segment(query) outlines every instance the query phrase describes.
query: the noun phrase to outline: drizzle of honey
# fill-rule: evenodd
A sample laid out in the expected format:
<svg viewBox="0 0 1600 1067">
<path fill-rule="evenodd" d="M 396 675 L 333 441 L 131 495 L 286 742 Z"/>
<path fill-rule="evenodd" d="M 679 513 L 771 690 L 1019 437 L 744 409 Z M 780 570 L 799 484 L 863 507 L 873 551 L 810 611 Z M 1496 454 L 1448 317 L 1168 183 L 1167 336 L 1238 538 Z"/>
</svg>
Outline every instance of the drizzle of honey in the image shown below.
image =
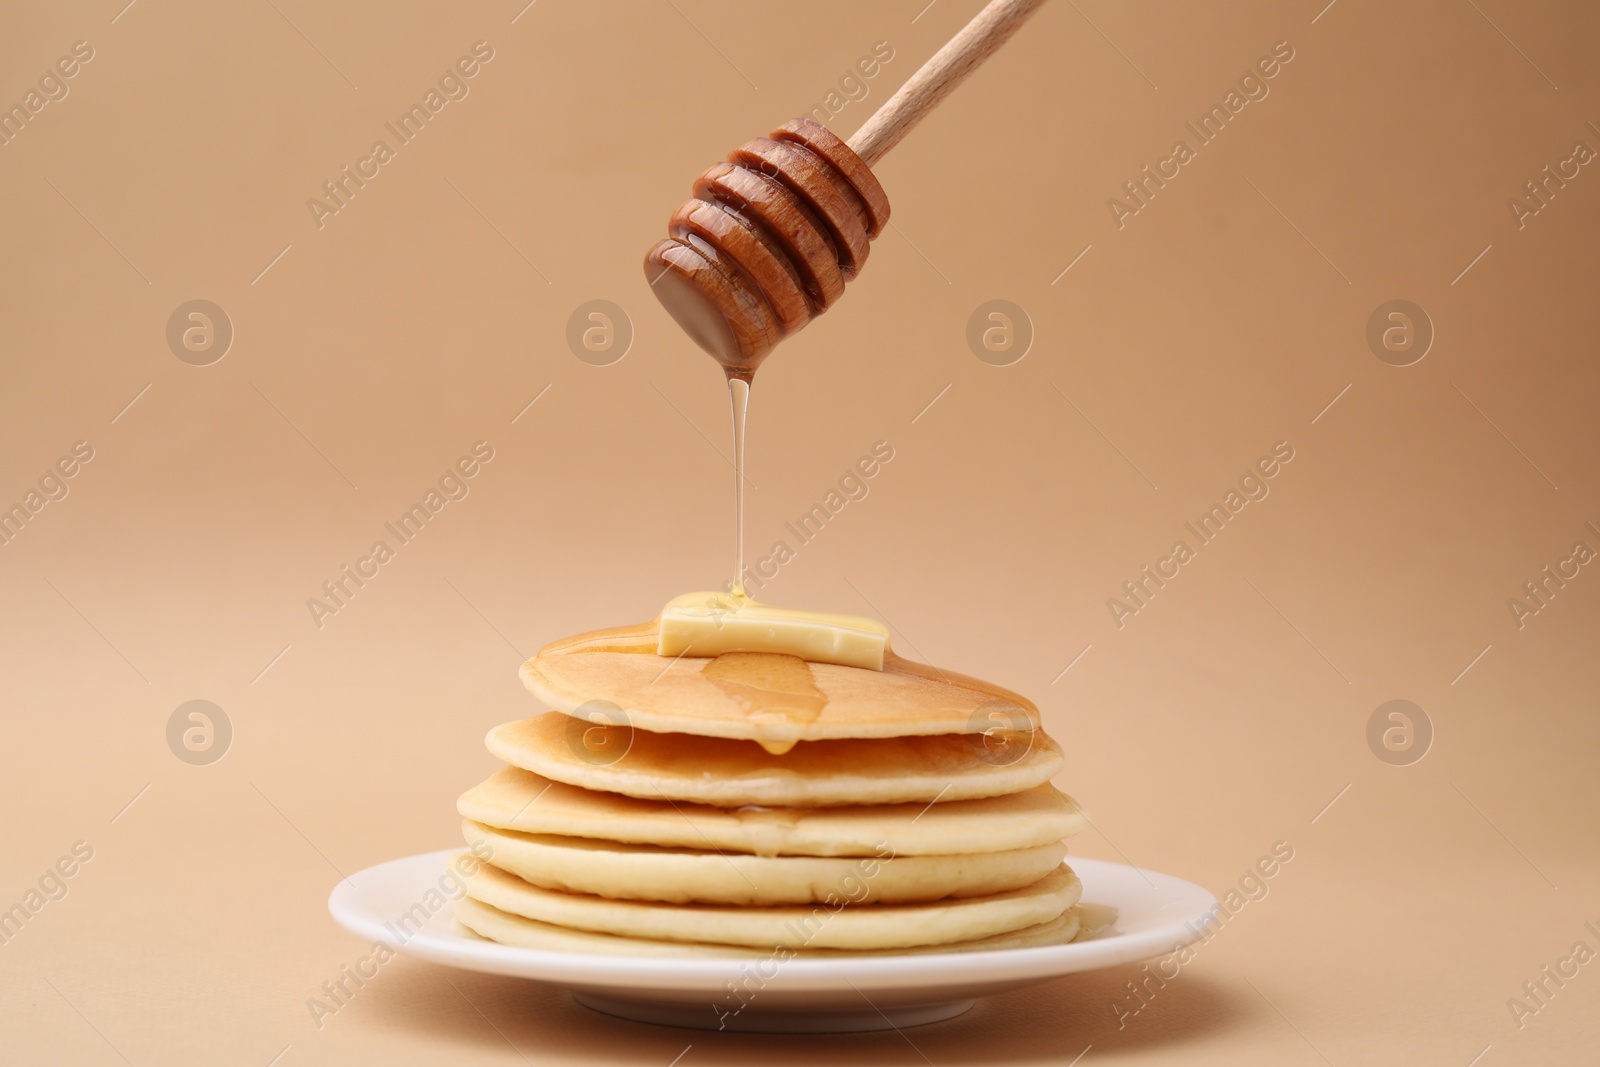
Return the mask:
<svg viewBox="0 0 1600 1067">
<path fill-rule="evenodd" d="M 709 660 L 702 669 L 702 675 L 738 704 L 752 723 L 770 728 L 770 736 L 756 739 L 770 754 L 781 755 L 791 750 L 798 741 L 796 728 L 816 721 L 827 702 L 827 697 L 816 685 L 811 667 L 806 661 L 791 655 L 757 652 L 728 652 Z"/>
<path fill-rule="evenodd" d="M 802 818 L 813 810 L 808 808 L 773 808 L 756 805 L 745 805 L 727 812 L 739 820 L 742 829 L 747 836 L 747 845 L 755 855 L 770 857 L 778 856 L 787 842 L 790 834 L 798 825 Z"/>
<path fill-rule="evenodd" d="M 753 372 L 747 377 L 737 377 L 730 368 L 728 375 L 732 419 L 735 480 L 734 515 L 735 568 L 731 590 L 736 597 L 746 596 L 743 581 L 745 572 L 744 553 L 744 525 L 745 443 L 748 408 Z"/>
</svg>

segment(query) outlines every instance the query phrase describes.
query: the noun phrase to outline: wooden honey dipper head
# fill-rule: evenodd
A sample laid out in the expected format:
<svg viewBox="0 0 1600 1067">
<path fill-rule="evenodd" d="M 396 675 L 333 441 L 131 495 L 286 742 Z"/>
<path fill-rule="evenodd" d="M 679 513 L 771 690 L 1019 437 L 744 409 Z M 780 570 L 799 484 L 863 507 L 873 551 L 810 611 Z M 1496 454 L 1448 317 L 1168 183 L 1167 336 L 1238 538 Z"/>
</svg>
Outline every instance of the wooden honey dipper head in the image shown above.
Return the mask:
<svg viewBox="0 0 1600 1067">
<path fill-rule="evenodd" d="M 731 152 L 726 161 L 707 170 L 694 182 L 694 197 L 678 207 L 668 223 L 669 237 L 649 250 L 644 269 L 659 300 L 688 334 L 733 376 L 748 379 L 777 343 L 832 306 L 865 263 L 870 245 L 889 218 L 888 197 L 866 163 L 838 137 L 811 119 L 797 118 Z"/>
<path fill-rule="evenodd" d="M 1044 0 L 994 0 L 923 66 L 846 142 L 810 118 L 797 118 L 731 152 L 725 161 L 704 172 L 693 185 L 693 196 L 671 215 L 667 238 L 648 251 L 643 265 L 657 298 L 685 331 L 722 365 L 729 377 L 748 381 L 776 345 L 832 306 L 864 265 L 871 242 L 889 220 L 889 200 L 870 167 L 1018 28 Z"/>
</svg>

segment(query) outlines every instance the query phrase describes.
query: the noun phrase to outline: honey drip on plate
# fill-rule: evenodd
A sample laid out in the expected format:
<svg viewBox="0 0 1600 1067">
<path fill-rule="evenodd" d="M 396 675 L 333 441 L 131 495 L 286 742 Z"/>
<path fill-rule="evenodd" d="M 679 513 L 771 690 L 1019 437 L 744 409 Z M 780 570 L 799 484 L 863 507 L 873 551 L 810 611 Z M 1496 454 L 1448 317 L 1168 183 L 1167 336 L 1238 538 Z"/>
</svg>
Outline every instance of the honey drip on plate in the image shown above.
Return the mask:
<svg viewBox="0 0 1600 1067">
<path fill-rule="evenodd" d="M 805 660 L 785 654 L 754 652 L 729 652 L 710 660 L 702 669 L 702 675 L 738 704 L 752 722 L 771 729 L 769 737 L 757 741 L 769 752 L 779 755 L 789 751 L 797 743 L 796 728 L 816 721 L 827 702 L 827 697 L 816 685 L 811 667 Z"/>
</svg>

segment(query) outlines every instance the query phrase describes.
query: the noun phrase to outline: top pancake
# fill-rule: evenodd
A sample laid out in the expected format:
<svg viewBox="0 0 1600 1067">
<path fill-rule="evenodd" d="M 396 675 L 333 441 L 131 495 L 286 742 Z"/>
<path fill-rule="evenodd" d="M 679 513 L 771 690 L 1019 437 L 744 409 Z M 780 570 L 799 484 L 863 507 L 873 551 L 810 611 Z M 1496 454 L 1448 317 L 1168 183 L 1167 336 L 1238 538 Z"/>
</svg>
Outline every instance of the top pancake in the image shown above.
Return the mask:
<svg viewBox="0 0 1600 1067">
<path fill-rule="evenodd" d="M 549 708 L 587 718 L 596 709 L 611 722 L 625 721 L 641 730 L 756 741 L 778 753 L 798 742 L 853 738 L 880 738 L 1038 729 L 1039 709 L 1020 695 L 979 680 L 886 654 L 884 671 L 802 661 L 794 656 L 738 651 L 711 658 L 683 656 L 674 660 L 658 656 L 655 622 L 588 633 L 548 645 L 520 670 L 525 685 Z"/>
</svg>

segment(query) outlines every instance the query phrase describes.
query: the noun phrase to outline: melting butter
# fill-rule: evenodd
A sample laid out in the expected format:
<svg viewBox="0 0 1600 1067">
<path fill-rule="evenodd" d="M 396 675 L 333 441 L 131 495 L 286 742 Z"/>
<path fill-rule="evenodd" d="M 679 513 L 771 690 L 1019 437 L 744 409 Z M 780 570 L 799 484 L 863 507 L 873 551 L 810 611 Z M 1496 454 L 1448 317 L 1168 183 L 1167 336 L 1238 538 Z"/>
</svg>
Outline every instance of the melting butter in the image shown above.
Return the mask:
<svg viewBox="0 0 1600 1067">
<path fill-rule="evenodd" d="M 658 656 L 674 657 L 687 654 L 712 657 L 731 652 L 762 652 L 793 656 L 806 661 L 882 670 L 889 643 L 887 627 L 875 620 L 861 616 L 780 608 L 734 594 L 703 592 L 676 597 L 665 606 L 659 620 Z"/>
</svg>

